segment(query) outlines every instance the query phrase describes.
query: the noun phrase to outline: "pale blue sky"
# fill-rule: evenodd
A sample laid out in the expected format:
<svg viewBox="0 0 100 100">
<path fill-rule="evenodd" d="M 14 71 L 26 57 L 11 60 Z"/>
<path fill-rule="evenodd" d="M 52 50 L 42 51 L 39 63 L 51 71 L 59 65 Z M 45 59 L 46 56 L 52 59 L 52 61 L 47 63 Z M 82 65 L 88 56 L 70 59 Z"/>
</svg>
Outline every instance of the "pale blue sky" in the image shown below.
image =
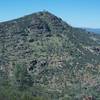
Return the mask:
<svg viewBox="0 0 100 100">
<path fill-rule="evenodd" d="M 72 25 L 72 26 L 79 27 L 83 27 L 96 28 L 100 28 L 100 0 L 0 0 L 0 22 L 9 20 L 13 19 L 29 14 L 40 11 L 45 10 L 43 9 L 47 10 L 52 13 L 60 17 L 65 21 Z"/>
</svg>

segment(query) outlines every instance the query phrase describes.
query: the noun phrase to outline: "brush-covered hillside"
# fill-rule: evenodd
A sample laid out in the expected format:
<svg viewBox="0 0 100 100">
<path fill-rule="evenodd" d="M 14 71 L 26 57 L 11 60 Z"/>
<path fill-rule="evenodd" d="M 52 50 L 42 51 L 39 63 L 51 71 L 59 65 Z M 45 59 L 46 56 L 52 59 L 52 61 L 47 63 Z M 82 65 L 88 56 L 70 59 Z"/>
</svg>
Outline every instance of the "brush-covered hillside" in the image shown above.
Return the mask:
<svg viewBox="0 0 100 100">
<path fill-rule="evenodd" d="M 46 11 L 42 11 L 44 12 L 40 12 L 25 16 L 21 18 L 6 22 L 0 23 L 0 100 L 100 100 L 100 35 L 93 34 L 82 29 L 73 27 L 68 24 L 61 19 L 50 13 Z M 92 99 L 87 99 L 87 98 L 91 98 Z"/>
</svg>

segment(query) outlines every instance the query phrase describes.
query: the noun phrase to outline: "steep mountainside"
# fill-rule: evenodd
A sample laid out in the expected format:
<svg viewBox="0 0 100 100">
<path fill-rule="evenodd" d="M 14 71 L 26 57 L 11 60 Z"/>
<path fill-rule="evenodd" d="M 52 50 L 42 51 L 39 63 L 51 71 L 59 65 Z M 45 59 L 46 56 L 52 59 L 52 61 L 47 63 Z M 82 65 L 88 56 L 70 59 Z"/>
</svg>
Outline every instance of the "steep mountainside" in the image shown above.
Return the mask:
<svg viewBox="0 0 100 100">
<path fill-rule="evenodd" d="M 50 13 L 45 11 L 36 13 L 14 20 L 2 23 L 0 23 L 0 67 L 1 77 L 0 79 L 4 80 L 4 77 L 12 87 L 16 88 L 20 87 L 20 89 L 23 87 L 28 87 L 28 92 L 29 90 L 31 94 L 32 92 L 32 96 L 42 96 L 51 100 L 83 100 L 83 98 L 85 98 L 89 96 L 93 97 L 93 96 L 98 100 L 100 99 L 99 92 L 100 94 L 100 36 L 86 31 L 86 30 L 75 28 L 62 21 L 62 19 L 57 17 Z M 31 100 L 33 99 L 28 99 Z"/>
</svg>

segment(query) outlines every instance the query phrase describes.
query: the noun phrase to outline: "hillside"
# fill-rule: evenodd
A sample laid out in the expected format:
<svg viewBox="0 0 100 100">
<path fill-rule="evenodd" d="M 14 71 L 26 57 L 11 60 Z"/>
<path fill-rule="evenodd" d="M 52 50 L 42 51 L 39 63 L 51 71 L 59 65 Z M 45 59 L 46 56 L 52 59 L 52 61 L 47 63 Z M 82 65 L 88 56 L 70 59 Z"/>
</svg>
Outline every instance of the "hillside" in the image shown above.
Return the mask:
<svg viewBox="0 0 100 100">
<path fill-rule="evenodd" d="M 93 34 L 84 30 L 79 28 L 75 28 L 69 25 L 60 18 L 59 18 L 52 14 L 46 11 L 42 11 L 44 12 L 40 12 L 25 16 L 21 18 L 6 22 L 0 23 L 0 76 L 1 74 L 0 79 L 1 89 L 0 98 L 4 98 L 1 100 L 39 100 L 37 99 L 33 99 L 40 97 L 47 100 L 83 100 L 83 98 L 87 98 L 90 96 L 95 99 L 98 100 L 100 99 L 100 94 L 99 96 L 100 90 L 100 35 Z M 24 99 L 19 99 L 23 97 Z M 15 91 L 16 89 L 17 93 Z M 12 99 L 15 98 L 17 99 Z M 41 100 L 43 99 L 38 99 Z"/>
</svg>

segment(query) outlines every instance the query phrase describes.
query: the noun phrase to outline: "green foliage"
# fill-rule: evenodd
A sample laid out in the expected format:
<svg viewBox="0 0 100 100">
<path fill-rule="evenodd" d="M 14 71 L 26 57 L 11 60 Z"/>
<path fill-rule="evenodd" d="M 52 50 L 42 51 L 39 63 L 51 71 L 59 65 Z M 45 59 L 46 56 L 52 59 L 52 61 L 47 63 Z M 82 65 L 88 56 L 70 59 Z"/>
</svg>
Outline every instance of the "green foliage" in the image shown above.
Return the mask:
<svg viewBox="0 0 100 100">
<path fill-rule="evenodd" d="M 24 89 L 31 87 L 32 85 L 33 84 L 31 75 L 29 74 L 27 68 L 25 64 L 16 64 L 14 70 L 14 77 L 15 83 L 18 88 L 23 90 Z"/>
<path fill-rule="evenodd" d="M 16 89 L 16 90 L 13 88 L 2 88 L 4 87 L 0 88 L 0 100 L 47 100 L 42 97 L 38 96 L 36 97 L 32 96 L 32 95 L 29 91 L 25 92 L 27 91 L 23 91 L 23 92 Z"/>
</svg>

